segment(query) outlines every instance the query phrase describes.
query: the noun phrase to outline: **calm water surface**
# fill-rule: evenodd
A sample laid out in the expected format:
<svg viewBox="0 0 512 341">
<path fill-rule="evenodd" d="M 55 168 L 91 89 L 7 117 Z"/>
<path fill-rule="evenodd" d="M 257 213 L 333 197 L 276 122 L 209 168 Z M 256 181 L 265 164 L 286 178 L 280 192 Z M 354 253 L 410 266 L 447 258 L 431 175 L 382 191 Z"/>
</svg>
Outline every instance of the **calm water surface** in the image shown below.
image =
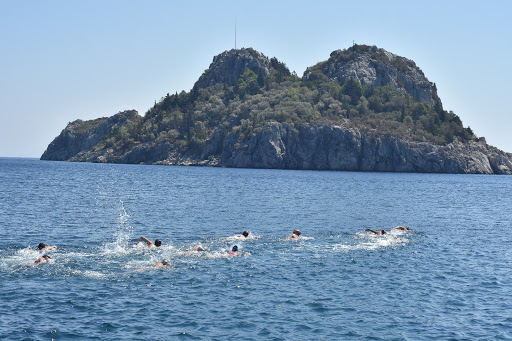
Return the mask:
<svg viewBox="0 0 512 341">
<path fill-rule="evenodd" d="M 512 176 L 492 176 L 291 171 L 63 163 L 10 158 L 0 160 L 0 340 L 158 340 L 179 339 L 202 340 L 328 340 L 512 340 Z M 31 266 L 42 253 L 33 251 L 41 241 L 58 249 L 46 252 L 52 257 L 49 263 Z M 399 225 L 411 226 L 411 232 L 394 232 L 382 237 L 372 236 L 364 228 L 387 229 Z M 163 246 L 153 251 L 135 244 L 140 236 L 163 240 Z M 282 239 L 298 227 L 305 237 L 296 241 Z M 226 254 L 234 244 L 239 246 L 243 256 L 230 257 Z M 164 269 L 151 267 L 160 260 L 169 259 L 172 265 Z M 248 229 L 252 236 L 244 240 L 232 236 Z M 198 254 L 190 251 L 199 244 L 208 251 Z"/>
</svg>

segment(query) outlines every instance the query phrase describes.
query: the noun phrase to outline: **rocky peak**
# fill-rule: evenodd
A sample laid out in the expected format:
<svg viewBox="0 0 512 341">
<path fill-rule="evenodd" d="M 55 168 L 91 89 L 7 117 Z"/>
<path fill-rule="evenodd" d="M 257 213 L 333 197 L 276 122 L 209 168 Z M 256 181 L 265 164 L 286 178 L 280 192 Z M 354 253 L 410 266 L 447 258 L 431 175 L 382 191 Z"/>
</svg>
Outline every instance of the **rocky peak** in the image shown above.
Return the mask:
<svg viewBox="0 0 512 341">
<path fill-rule="evenodd" d="M 303 77 L 306 81 L 315 79 L 315 71 L 319 71 L 330 79 L 337 81 L 342 85 L 349 78 L 354 78 L 366 86 L 375 87 L 382 86 L 390 84 L 403 93 L 411 95 L 416 101 L 426 103 L 437 110 L 442 110 L 442 105 L 437 93 L 435 85 L 428 80 L 420 68 L 411 60 L 394 54 L 381 48 L 375 46 L 359 45 L 355 45 L 347 49 L 333 51 L 328 60 L 320 63 L 306 70 Z"/>
<path fill-rule="evenodd" d="M 271 60 L 267 57 L 251 48 L 243 48 L 241 49 L 233 49 L 222 53 L 214 57 L 212 62 L 208 69 L 204 72 L 196 83 L 195 87 L 203 88 L 214 85 L 219 83 L 231 86 L 235 84 L 241 75 L 245 73 L 249 69 L 258 75 L 267 76 L 271 73 L 272 67 Z"/>
</svg>

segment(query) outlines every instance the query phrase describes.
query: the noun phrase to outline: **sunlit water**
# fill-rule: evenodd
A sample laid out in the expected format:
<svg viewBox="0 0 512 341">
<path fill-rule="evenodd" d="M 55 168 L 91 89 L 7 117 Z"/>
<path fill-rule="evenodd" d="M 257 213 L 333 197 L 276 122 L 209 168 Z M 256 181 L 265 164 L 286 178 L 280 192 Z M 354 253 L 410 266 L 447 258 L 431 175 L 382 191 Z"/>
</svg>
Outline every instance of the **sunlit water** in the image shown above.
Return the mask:
<svg viewBox="0 0 512 341">
<path fill-rule="evenodd" d="M 0 339 L 4 340 L 122 340 L 166 340 L 170 339 L 211 340 L 331 340 L 512 340 L 512 177 L 496 176 L 322 172 L 63 163 L 24 159 L 0 159 Z M 399 225 L 411 226 L 412 232 L 395 231 L 384 236 L 372 236 L 365 228 L 386 229 Z M 32 265 L 43 253 L 34 251 L 40 241 L 58 248 L 45 252 L 52 257 L 48 263 Z M 140 236 L 163 240 L 163 247 L 153 250 L 135 244 Z M 298 227 L 305 237 L 298 240 L 283 239 Z M 239 258 L 226 255 L 235 244 L 243 254 Z M 153 269 L 153 265 L 166 258 L 172 265 Z M 232 237 L 246 229 L 252 234 L 248 239 Z M 205 248 L 205 252 L 191 252 L 197 244 Z"/>
</svg>

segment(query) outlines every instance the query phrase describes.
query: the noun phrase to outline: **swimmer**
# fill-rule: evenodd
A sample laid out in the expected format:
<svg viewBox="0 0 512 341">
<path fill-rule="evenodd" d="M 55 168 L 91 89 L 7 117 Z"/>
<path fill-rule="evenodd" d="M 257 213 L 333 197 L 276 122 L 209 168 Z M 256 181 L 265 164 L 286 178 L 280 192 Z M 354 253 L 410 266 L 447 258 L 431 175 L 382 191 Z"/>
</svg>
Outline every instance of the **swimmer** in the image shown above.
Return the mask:
<svg viewBox="0 0 512 341">
<path fill-rule="evenodd" d="M 248 238 L 249 234 L 249 232 L 247 231 L 243 231 L 242 234 L 235 235 L 237 236 L 235 237 L 242 238 Z"/>
<path fill-rule="evenodd" d="M 159 239 L 156 239 L 154 243 L 150 241 L 150 240 L 143 236 L 139 238 L 138 243 L 143 242 L 147 244 L 148 246 L 148 248 L 159 247 L 163 244 L 162 243 Z"/>
<path fill-rule="evenodd" d="M 165 259 L 160 262 L 155 263 L 154 266 L 155 267 L 161 267 L 170 266 L 170 261 L 166 259 Z"/>
<path fill-rule="evenodd" d="M 372 229 L 367 228 L 365 231 L 368 231 L 373 233 L 377 235 L 383 235 L 387 233 L 385 229 L 382 229 L 380 232 Z"/>
<path fill-rule="evenodd" d="M 188 251 L 181 253 L 181 254 L 185 256 L 189 256 L 198 255 L 198 253 L 201 253 L 206 251 L 206 249 L 201 246 L 195 246 L 192 251 Z"/>
<path fill-rule="evenodd" d="M 37 250 L 38 251 L 45 251 L 49 250 L 56 249 L 56 246 L 55 245 L 51 246 L 47 246 L 43 243 L 39 243 Z"/>
<path fill-rule="evenodd" d="M 392 231 L 395 230 L 410 231 L 410 228 L 407 226 L 398 226 L 394 227 L 391 229 Z"/>
<path fill-rule="evenodd" d="M 236 245 L 234 246 L 233 246 L 231 251 L 228 254 L 228 256 L 240 256 L 241 254 L 242 253 L 238 251 L 238 246 Z"/>
<path fill-rule="evenodd" d="M 43 255 L 43 256 L 37 259 L 33 264 L 34 265 L 40 264 L 44 262 L 47 262 L 50 258 L 51 260 L 51 257 L 47 255 Z"/>
<path fill-rule="evenodd" d="M 288 239 L 292 239 L 299 238 L 301 234 L 301 231 L 297 229 L 295 229 L 292 234 L 287 237 Z"/>
<path fill-rule="evenodd" d="M 157 262 L 151 267 L 140 268 L 135 270 L 132 271 L 137 273 L 151 270 L 154 268 L 160 268 L 167 267 L 171 265 L 170 261 L 166 259 L 164 259 L 160 262 Z"/>
</svg>

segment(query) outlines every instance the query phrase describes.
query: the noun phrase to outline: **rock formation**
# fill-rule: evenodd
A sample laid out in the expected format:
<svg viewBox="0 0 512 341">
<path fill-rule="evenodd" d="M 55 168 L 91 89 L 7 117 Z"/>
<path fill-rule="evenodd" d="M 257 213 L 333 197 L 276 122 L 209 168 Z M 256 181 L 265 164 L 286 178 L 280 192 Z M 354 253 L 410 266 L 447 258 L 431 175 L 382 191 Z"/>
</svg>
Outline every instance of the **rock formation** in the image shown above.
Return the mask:
<svg viewBox="0 0 512 341">
<path fill-rule="evenodd" d="M 485 139 L 463 143 L 456 141 L 446 146 L 439 146 L 428 143 L 409 142 L 390 136 L 383 138 L 368 137 L 356 129 L 325 125 L 307 125 L 295 127 L 285 123 L 269 123 L 244 144 L 238 145 L 239 140 L 237 134 L 226 134 L 220 126 L 206 144 L 201 153 L 178 152 L 168 143 L 154 144 L 139 144 L 132 148 L 121 157 L 114 155 L 109 147 L 99 152 L 89 150 L 90 143 L 98 138 L 108 122 L 106 121 L 87 133 L 77 134 L 74 130 L 76 122 L 70 123 L 49 147 L 41 159 L 50 160 L 64 160 L 86 162 L 134 163 L 170 165 L 187 165 L 249 168 L 356 171 L 399 172 L 495 174 L 512 174 L 512 155 L 486 144 Z M 120 124 L 122 115 L 118 115 L 109 123 Z"/>
<path fill-rule="evenodd" d="M 331 53 L 330 57 L 327 61 L 322 62 L 307 70 L 304 74 L 303 79 L 308 80 L 312 79 L 312 70 L 316 69 L 320 69 L 322 73 L 332 80 L 338 81 L 342 86 L 349 77 L 356 79 L 362 84 L 372 87 L 382 86 L 390 84 L 399 90 L 404 94 L 410 94 L 416 101 L 427 103 L 430 107 L 438 106 L 442 106 L 435 85 L 429 81 L 413 61 L 374 46 L 356 45 L 346 50 L 337 50 Z"/>
<path fill-rule="evenodd" d="M 465 173 L 480 174 L 512 174 L 512 156 L 486 144 L 485 140 L 462 143 L 457 141 L 445 146 L 438 146 L 427 143 L 408 142 L 389 136 L 385 138 L 371 138 L 362 134 L 358 130 L 328 125 L 292 127 L 285 123 L 272 123 L 268 125 L 237 150 L 230 143 L 230 135 L 225 138 L 222 152 L 218 165 L 231 167 L 329 170 L 395 172 Z"/>
<path fill-rule="evenodd" d="M 140 117 L 135 110 L 130 110 L 115 115 L 109 118 L 104 118 L 88 121 L 84 121 L 79 119 L 68 124 L 61 134 L 52 141 L 40 159 L 46 160 L 61 161 L 67 160 L 72 161 L 86 161 L 78 156 L 88 152 L 95 146 L 104 139 L 106 135 L 114 129 L 124 126 L 130 121 L 135 120 L 140 120 Z"/>
<path fill-rule="evenodd" d="M 252 49 L 244 49 L 227 51 L 214 57 L 213 61 L 209 68 L 204 72 L 196 83 L 194 87 L 203 88 L 217 84 L 225 84 L 229 86 L 234 85 L 245 71 L 249 69 L 258 75 L 268 76 L 272 67 L 269 59 L 260 53 Z"/>
<path fill-rule="evenodd" d="M 512 174 L 512 155 L 487 144 L 484 138 L 477 139 L 471 132 L 469 141 L 463 142 L 456 137 L 449 145 L 409 141 L 403 138 L 374 132 L 351 125 L 349 118 L 337 120 L 348 124 L 331 124 L 316 122 L 296 124 L 269 120 L 249 134 L 243 135 L 242 124 L 249 122 L 242 109 L 232 113 L 217 95 L 215 100 L 205 97 L 209 104 L 220 102 L 225 111 L 222 117 L 206 130 L 203 122 L 195 126 L 190 112 L 191 104 L 181 102 L 200 95 L 198 89 L 215 89 L 210 91 L 227 91 L 217 84 L 233 88 L 248 69 L 258 77 L 258 84 L 265 76 L 280 84 L 282 75 L 290 76 L 289 70 L 275 58 L 269 59 L 253 49 L 230 50 L 216 56 L 210 66 L 197 81 L 189 97 L 167 97 L 170 109 L 156 107 L 143 118 L 134 110 L 119 113 L 111 117 L 87 121 L 77 120 L 70 123 L 48 147 L 40 159 L 49 160 L 145 164 L 213 166 L 226 167 L 358 171 L 496 174 Z M 444 112 L 434 84 L 427 79 L 413 61 L 374 47 L 356 45 L 346 50 L 333 51 L 328 60 L 306 69 L 302 80 L 309 83 L 320 77 L 327 78 L 327 83 L 338 82 L 341 86 L 351 77 L 367 87 L 377 87 L 389 85 L 418 102 L 426 103 L 430 108 L 426 116 Z M 192 129 L 210 132 L 201 142 L 196 142 L 190 137 Z M 147 131 L 163 138 L 143 139 Z M 184 127 L 177 127 L 172 119 L 179 116 Z M 136 131 L 138 135 L 130 136 L 130 131 Z M 179 134 L 189 138 L 176 139 Z M 263 90 L 254 96 L 262 96 Z"/>
</svg>

